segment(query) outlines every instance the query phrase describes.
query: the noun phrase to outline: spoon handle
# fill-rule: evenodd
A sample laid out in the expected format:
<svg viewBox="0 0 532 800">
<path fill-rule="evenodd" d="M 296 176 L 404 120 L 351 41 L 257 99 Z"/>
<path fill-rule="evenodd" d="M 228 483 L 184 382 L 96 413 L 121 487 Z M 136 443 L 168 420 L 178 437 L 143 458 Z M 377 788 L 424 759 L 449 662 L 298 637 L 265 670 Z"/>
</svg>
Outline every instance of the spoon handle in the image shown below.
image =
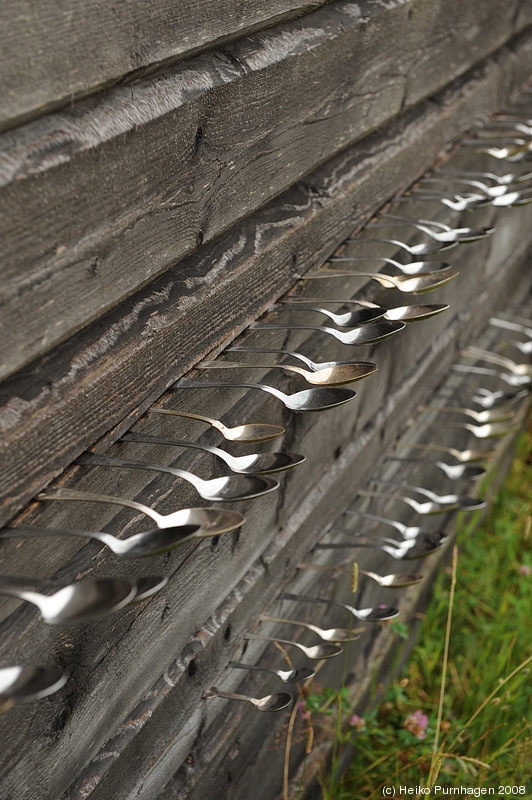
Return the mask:
<svg viewBox="0 0 532 800">
<path fill-rule="evenodd" d="M 264 348 L 256 347 L 232 346 L 227 348 L 227 352 L 242 352 L 265 353 L 283 354 L 291 356 L 301 361 L 309 367 L 314 370 L 319 367 L 312 360 L 301 354 L 295 351 L 291 351 L 283 349 Z M 326 362 L 325 368 L 329 367 L 335 362 Z M 282 366 L 286 367 L 287 365 L 278 364 L 277 366 Z"/>
<path fill-rule="evenodd" d="M 214 686 L 205 693 L 205 697 L 218 697 L 228 699 L 250 702 L 253 704 L 255 699 L 238 693 L 234 693 L 220 690 Z"/>
<path fill-rule="evenodd" d="M 371 520 L 378 521 L 388 525 L 394 528 L 400 532 L 404 530 L 405 526 L 398 522 L 390 520 L 374 514 L 356 509 L 347 508 L 344 513 L 355 514 Z"/>
<path fill-rule="evenodd" d="M 8 528 L 0 529 L 0 538 L 30 538 L 53 537 L 59 537 L 72 536 L 97 540 L 106 543 L 109 536 L 112 540 L 114 537 L 103 532 L 95 532 L 79 530 L 61 530 L 28 528 Z"/>
<path fill-rule="evenodd" d="M 156 436 L 147 434 L 132 432 L 128 432 L 121 437 L 121 441 L 129 441 L 174 446 L 185 448 L 192 448 L 211 453 L 219 457 L 227 463 L 226 458 L 228 454 L 219 448 L 212 446 L 176 439 Z"/>
<path fill-rule="evenodd" d="M 72 489 L 62 488 L 50 488 L 36 495 L 38 500 L 68 500 L 97 502 L 115 504 L 131 508 L 144 514 L 158 523 L 160 515 L 147 506 L 143 504 L 133 500 Z"/>
<path fill-rule="evenodd" d="M 320 604 L 335 605 L 352 611 L 352 607 L 343 603 L 331 599 L 315 597 L 286 592 L 281 594 L 281 598 L 297 601 Z"/>
<path fill-rule="evenodd" d="M 221 361 L 204 361 L 196 366 L 196 369 L 217 369 L 240 368 L 254 369 L 255 368 L 266 368 L 271 369 L 275 368 L 293 372 L 303 375 L 305 375 L 305 371 L 298 367 L 290 365 L 278 364 L 267 364 L 239 362 Z"/>
<path fill-rule="evenodd" d="M 215 388 L 222 387 L 243 388 L 247 389 L 252 388 L 258 389 L 271 394 L 284 402 L 287 396 L 283 393 L 273 387 L 264 384 L 232 382 L 204 381 L 188 378 L 182 378 L 170 388 L 174 390 L 182 388 Z"/>
</svg>

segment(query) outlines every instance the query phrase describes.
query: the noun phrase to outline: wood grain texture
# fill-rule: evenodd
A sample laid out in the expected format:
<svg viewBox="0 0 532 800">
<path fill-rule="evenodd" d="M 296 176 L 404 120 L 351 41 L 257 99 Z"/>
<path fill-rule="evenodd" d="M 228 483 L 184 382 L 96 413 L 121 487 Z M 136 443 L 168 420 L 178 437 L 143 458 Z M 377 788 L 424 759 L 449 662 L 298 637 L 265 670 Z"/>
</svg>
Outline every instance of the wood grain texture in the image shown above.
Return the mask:
<svg viewBox="0 0 532 800">
<path fill-rule="evenodd" d="M 0 288 L 1 338 L 0 379 L 10 375 L 59 344 L 157 277 L 271 200 L 327 159 L 459 76 L 510 38 L 515 31 L 511 5 L 490 0 L 480 29 L 473 7 L 456 0 L 440 5 L 417 0 L 383 5 L 366 2 L 361 6 L 342 0 L 297 20 L 237 41 L 228 48 L 203 54 L 156 76 L 141 79 L 0 136 L 0 234 L 3 244 L 2 284 Z M 453 32 L 452 44 L 443 39 L 442 29 Z"/>
<path fill-rule="evenodd" d="M 72 103 L 76 98 L 162 65 L 171 63 L 196 52 L 221 46 L 230 40 L 303 14 L 323 4 L 323 0 L 266 0 L 260 3 L 255 0 L 219 0 L 202 2 L 201 7 L 190 0 L 177 3 L 165 0 L 145 4 L 127 0 L 89 0 L 82 4 L 71 2 L 58 4 L 50 0 L 9 0 L 0 9 L 1 50 L 0 63 L 0 81 L 4 94 L 0 118 L 0 130 L 11 127 L 30 117 L 39 116 L 51 108 Z"/>
<path fill-rule="evenodd" d="M 354 146 L 321 167 L 280 197 L 180 264 L 83 332 L 1 385 L 2 468 L 3 501 L 0 521 L 5 522 L 47 482 L 60 473 L 80 452 L 119 423 L 116 435 L 127 428 L 171 383 L 203 357 L 232 338 L 297 280 L 297 276 L 322 263 L 342 240 L 394 194 L 398 193 L 433 162 L 442 148 L 481 113 L 502 108 L 510 91 L 522 82 L 532 63 L 532 48 L 526 40 L 522 47 L 501 52 L 498 65 L 489 65 L 464 84 L 405 115 L 386 131 L 369 136 L 362 149 Z"/>
</svg>

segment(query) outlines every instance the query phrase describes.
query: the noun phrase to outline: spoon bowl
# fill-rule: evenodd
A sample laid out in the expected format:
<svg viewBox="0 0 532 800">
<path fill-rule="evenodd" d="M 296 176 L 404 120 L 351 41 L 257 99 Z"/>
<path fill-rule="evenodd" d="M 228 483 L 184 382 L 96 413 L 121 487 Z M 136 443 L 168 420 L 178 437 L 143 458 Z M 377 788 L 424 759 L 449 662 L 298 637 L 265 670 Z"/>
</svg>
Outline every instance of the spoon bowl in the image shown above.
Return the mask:
<svg viewBox="0 0 532 800">
<path fill-rule="evenodd" d="M 242 425 L 231 427 L 226 426 L 219 420 L 196 414 L 167 409 L 155 408 L 150 408 L 147 413 L 152 414 L 163 414 L 193 419 L 205 422 L 219 430 L 222 435 L 226 440 L 251 443 L 269 440 L 285 433 L 285 429 L 281 426 L 262 423 L 247 423 Z"/>
<path fill-rule="evenodd" d="M 67 683 L 68 675 L 56 667 L 26 666 L 13 666 L 0 668 L 0 713 L 16 703 L 35 700 L 51 695 L 61 689 Z"/>
</svg>

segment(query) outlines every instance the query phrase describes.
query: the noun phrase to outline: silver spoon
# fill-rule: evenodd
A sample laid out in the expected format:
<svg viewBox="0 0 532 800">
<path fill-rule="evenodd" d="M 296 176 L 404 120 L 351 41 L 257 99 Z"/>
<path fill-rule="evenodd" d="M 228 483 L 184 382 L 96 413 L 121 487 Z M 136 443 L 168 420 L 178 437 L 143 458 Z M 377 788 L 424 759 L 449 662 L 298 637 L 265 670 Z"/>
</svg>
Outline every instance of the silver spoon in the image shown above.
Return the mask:
<svg viewBox="0 0 532 800">
<path fill-rule="evenodd" d="M 134 605 L 141 602 L 155 594 L 167 584 L 169 579 L 165 576 L 145 576 L 135 580 L 136 593 L 132 600 L 129 601 L 128 605 Z"/>
<path fill-rule="evenodd" d="M 452 196 L 444 192 L 429 191 L 421 189 L 411 189 L 412 195 L 416 194 L 416 199 L 423 202 L 433 200 L 438 201 L 455 211 L 462 211 L 469 210 L 475 202 L 485 199 L 485 196 L 477 193 L 475 194 L 463 195 L 456 194 Z M 402 200 L 409 200 L 411 196 L 409 195 L 403 198 L 399 197 L 394 199 L 398 202 Z"/>
<path fill-rule="evenodd" d="M 424 242 L 413 245 L 409 245 L 401 241 L 393 239 L 365 238 L 348 238 L 345 242 L 349 244 L 362 243 L 385 243 L 392 244 L 404 250 L 410 254 L 415 256 L 420 255 L 438 254 L 457 245 L 457 241 L 447 242 L 434 242 L 436 241 Z"/>
<path fill-rule="evenodd" d="M 522 377 L 532 377 L 532 364 L 518 364 L 510 359 L 480 348 L 470 346 L 461 352 L 461 356 L 475 358 L 501 366 L 507 369 L 515 375 Z"/>
<path fill-rule="evenodd" d="M 440 422 L 430 422 L 430 426 L 459 428 L 470 431 L 476 438 L 481 439 L 498 438 L 514 432 L 518 430 L 520 426 L 518 424 L 514 425 L 510 425 L 500 422 L 489 423 L 480 426 L 468 423 Z"/>
<path fill-rule="evenodd" d="M 477 395 L 473 395 L 471 399 L 476 403 L 487 409 L 499 407 L 511 406 L 527 396 L 529 392 L 526 388 L 514 393 L 498 391 L 492 391 L 482 388 L 477 388 Z"/>
<path fill-rule="evenodd" d="M 515 387 L 522 387 L 530 385 L 531 380 L 529 376 L 520 376 L 515 374 L 502 372 L 492 369 L 473 366 L 468 366 L 460 364 L 452 364 L 452 370 L 458 372 L 464 372 L 469 375 L 473 374 L 492 375 L 499 378 L 510 386 Z"/>
<path fill-rule="evenodd" d="M 439 534 L 424 533 L 415 540 L 406 540 L 389 544 L 382 543 L 373 536 L 366 537 L 369 541 L 363 542 L 360 537 L 351 536 L 350 541 L 338 543 L 321 543 L 316 545 L 316 549 L 339 549 L 364 547 L 383 551 L 396 560 L 413 560 L 425 557 L 441 548 L 447 542 L 447 537 L 443 537 Z M 349 534 L 352 532 L 338 528 L 331 529 L 341 533 Z"/>
<path fill-rule="evenodd" d="M 208 538 L 238 528 L 244 523 L 245 519 L 243 515 L 236 512 L 224 509 L 208 508 L 187 508 L 165 515 L 159 513 L 144 504 L 134 500 L 73 489 L 63 488 L 51 488 L 37 495 L 38 500 L 80 501 L 97 502 L 113 504 L 134 509 L 144 514 L 154 521 L 159 529 L 165 529 L 171 536 L 174 531 L 179 534 L 183 526 L 199 526 L 198 530 L 189 538 Z M 80 532 L 86 536 L 88 532 Z"/>
<path fill-rule="evenodd" d="M 311 678 L 315 675 L 315 671 L 310 668 L 303 668 L 287 670 L 277 669 L 277 670 L 259 666 L 230 661 L 226 667 L 250 670 L 263 671 L 274 675 L 280 678 L 283 682 L 288 683 L 302 682 Z"/>
<path fill-rule="evenodd" d="M 301 375 L 308 383 L 320 386 L 343 386 L 360 380 L 377 370 L 377 366 L 372 363 L 370 367 L 367 362 L 363 364 L 347 363 L 343 365 L 335 365 L 314 371 L 310 371 L 296 366 L 281 364 L 267 364 L 225 361 L 216 360 L 203 362 L 197 365 L 195 369 L 227 369 L 240 368 L 251 369 L 258 368 L 279 369 Z"/>
<path fill-rule="evenodd" d="M 478 208 L 483 208 L 488 206 L 499 207 L 516 207 L 526 205 L 532 203 L 532 190 L 527 187 L 518 191 L 508 192 L 500 196 L 491 198 L 481 198 L 470 204 L 469 209 L 474 210 Z"/>
<path fill-rule="evenodd" d="M 29 580 L 8 576 L 0 576 L 0 594 L 11 596 L 29 602 L 38 608 L 44 622 L 51 625 L 68 625 L 98 619 L 118 610 L 127 604 L 136 594 L 135 584 L 118 579 L 95 579 L 69 585 L 50 595 L 42 594 L 32 589 L 19 588 L 23 585 L 27 585 Z"/>
<path fill-rule="evenodd" d="M 190 472 L 177 468 L 134 461 L 91 452 L 86 452 L 77 458 L 76 463 L 81 465 L 94 466 L 104 466 L 118 468 L 129 468 L 160 472 L 182 478 L 194 486 L 199 495 L 204 499 L 217 502 L 245 500 L 261 496 L 277 489 L 279 485 L 277 481 L 269 477 L 246 475 L 225 477 L 206 480 L 202 479 Z"/>
<path fill-rule="evenodd" d="M 449 308 L 449 304 L 426 304 L 424 305 L 410 305 L 390 308 L 386 310 L 384 317 L 389 320 L 410 323 L 429 318 L 436 315 Z M 331 303 L 336 304 L 341 303 L 345 305 L 350 304 L 360 305 L 369 308 L 373 307 L 376 305 L 368 301 L 354 300 L 304 298 L 307 300 L 325 303 Z M 295 297 L 291 302 L 299 302 Z"/>
<path fill-rule="evenodd" d="M 417 463 L 427 463 L 441 470 L 446 476 L 452 480 L 475 480 L 485 476 L 487 474 L 487 470 L 481 467 L 467 464 L 462 464 L 452 465 L 442 461 L 433 461 L 429 459 L 423 459 L 393 456 L 388 456 L 388 460 Z"/>
<path fill-rule="evenodd" d="M 380 479 L 372 479 L 375 484 L 398 487 L 410 491 L 418 493 L 443 506 L 447 506 L 447 504 L 456 504 L 457 510 L 466 511 L 478 510 L 486 507 L 487 503 L 483 498 L 472 498 L 455 494 L 439 495 L 430 490 L 408 484 L 406 485 L 391 481 L 387 481 Z"/>
<path fill-rule="evenodd" d="M 285 693 L 280 693 L 268 695 L 260 698 L 256 698 L 245 695 L 220 690 L 215 687 L 213 687 L 203 694 L 205 698 L 217 697 L 221 698 L 248 702 L 256 707 L 259 711 L 266 712 L 277 712 L 287 707 L 292 701 L 292 695 Z"/>
<path fill-rule="evenodd" d="M 226 440 L 251 443 L 268 440 L 285 433 L 285 429 L 281 426 L 262 423 L 247 423 L 242 425 L 231 427 L 224 425 L 221 421 L 202 415 L 166 409 L 154 408 L 150 408 L 147 413 L 152 414 L 164 414 L 188 418 L 205 422 L 219 430 L 222 435 Z"/>
<path fill-rule="evenodd" d="M 500 197 L 508 191 L 509 184 L 497 184 L 494 186 L 490 186 L 480 181 L 472 179 L 453 178 L 452 183 L 458 183 L 465 184 L 475 189 L 479 189 L 490 198 Z M 449 179 L 432 178 L 427 178 L 421 179 L 420 183 L 425 184 L 433 184 L 450 183 Z"/>
<path fill-rule="evenodd" d="M 289 355 L 305 364 L 314 372 L 319 372 L 320 370 L 331 369 L 339 367 L 356 367 L 361 379 L 371 374 L 377 370 L 377 365 L 372 362 L 331 361 L 327 362 L 317 362 L 298 352 L 284 349 L 277 349 L 265 347 L 258 347 L 232 346 L 226 349 L 227 352 L 271 353 L 281 355 Z"/>
<path fill-rule="evenodd" d="M 365 490 L 359 490 L 358 495 L 370 497 L 377 497 L 400 500 L 410 506 L 417 513 L 423 515 L 432 515 L 444 513 L 451 510 L 454 510 L 458 507 L 456 502 L 445 504 L 441 504 L 435 501 L 419 502 L 409 497 L 398 494 L 387 494 Z"/>
<path fill-rule="evenodd" d="M 356 509 L 347 508 L 343 514 L 356 515 L 371 520 L 380 522 L 393 528 L 398 531 L 405 540 L 415 540 L 424 535 L 433 535 L 417 526 L 408 526 L 398 521 L 387 518 L 367 512 Z M 437 536 L 444 539 L 446 538 L 443 532 L 437 532 Z"/>
<path fill-rule="evenodd" d="M 359 574 L 368 577 L 384 588 L 403 588 L 420 583 L 424 576 L 419 574 L 412 574 L 402 573 L 396 574 L 380 575 L 370 571 L 359 569 Z M 347 568 L 317 565 L 305 562 L 298 564 L 298 569 L 313 570 L 325 570 L 341 572 L 352 573 L 352 568 Z"/>
<path fill-rule="evenodd" d="M 404 264 L 398 262 L 388 257 L 378 256 L 351 256 L 349 257 L 341 256 L 329 258 L 329 262 L 347 262 L 360 261 L 364 262 L 371 261 L 379 261 L 384 262 L 393 266 L 400 270 L 403 274 L 411 276 L 424 275 L 435 275 L 440 272 L 447 272 L 450 268 L 450 264 L 443 262 L 438 263 L 430 261 L 415 261 Z"/>
<path fill-rule="evenodd" d="M 121 539 L 111 534 L 103 532 L 91 532 L 80 530 L 59 530 L 24 528 L 5 528 L 0 531 L 0 539 L 11 538 L 26 538 L 67 537 L 74 536 L 96 540 L 101 542 L 107 546 L 118 556 L 128 558 L 135 558 L 153 556 L 169 551 L 182 544 L 191 540 L 199 530 L 199 526 L 187 525 L 164 530 L 156 529 L 136 534 L 126 539 Z"/>
<path fill-rule="evenodd" d="M 532 327 L 528 327 L 528 326 L 495 317 L 491 317 L 489 321 L 490 325 L 497 327 L 525 334 L 528 338 L 532 340 Z"/>
<path fill-rule="evenodd" d="M 453 406 L 420 406 L 418 410 L 422 412 L 429 411 L 435 411 L 445 413 L 459 413 L 470 417 L 478 423 L 492 422 L 508 420 L 514 416 L 513 411 L 501 411 L 500 408 L 491 408 L 480 411 L 476 411 L 465 407 Z"/>
<path fill-rule="evenodd" d="M 325 604 L 338 606 L 350 612 L 357 620 L 379 622 L 395 618 L 399 615 L 399 611 L 393 608 L 370 608 L 358 609 L 348 604 L 337 601 L 331 599 L 315 597 L 290 593 L 282 593 L 280 598 L 303 602 Z"/>
<path fill-rule="evenodd" d="M 261 621 L 284 623 L 303 627 L 315 633 L 324 641 L 328 642 L 343 643 L 353 641 L 359 638 L 359 633 L 341 628 L 324 629 L 316 625 L 304 622 L 268 615 L 261 615 Z"/>
<path fill-rule="evenodd" d="M 308 647 L 297 642 L 254 633 L 247 633 L 244 638 L 249 639 L 259 639 L 294 646 L 301 650 L 310 660 L 320 660 L 334 657 L 342 653 L 342 648 L 335 644 L 321 644 Z"/>
<path fill-rule="evenodd" d="M 381 320 L 362 327 L 352 329 L 346 332 L 341 332 L 335 329 L 324 326 L 300 325 L 293 324 L 289 325 L 285 325 L 272 323 L 261 323 L 255 322 L 250 324 L 249 328 L 255 330 L 308 330 L 319 331 L 332 336 L 344 344 L 351 345 L 363 345 L 372 344 L 383 340 L 391 336 L 404 329 L 405 325 L 401 322 L 394 322 L 387 320 Z"/>
<path fill-rule="evenodd" d="M 264 384 L 228 382 L 199 381 L 195 379 L 182 378 L 178 387 L 174 386 L 175 390 L 182 388 L 204 388 L 235 387 L 248 389 L 252 388 L 260 390 L 270 394 L 280 400 L 289 410 L 305 412 L 317 412 L 338 406 L 356 397 L 356 391 L 343 387 L 322 387 L 305 390 L 290 394 L 286 394 L 275 388 Z"/>
<path fill-rule="evenodd" d="M 532 340 L 525 342 L 523 342 L 513 339 L 508 342 L 522 353 L 529 356 L 532 352 Z"/>
<path fill-rule="evenodd" d="M 317 312 L 331 319 L 336 326 L 350 328 L 365 325 L 375 321 L 385 316 L 386 309 L 378 306 L 371 308 L 362 308 L 356 311 L 341 313 L 336 313 L 316 305 L 311 305 L 305 304 L 304 298 L 296 301 L 290 300 L 280 301 L 280 303 L 270 309 L 268 313 L 275 312 L 291 312 L 295 310 Z M 297 309 L 292 308 L 294 302 L 298 303 Z"/>
<path fill-rule="evenodd" d="M 512 183 L 517 183 L 526 181 L 532 178 L 532 171 L 521 176 L 512 173 L 508 173 L 500 176 L 490 172 L 481 172 L 438 169 L 436 173 L 447 175 L 455 175 L 459 177 L 471 178 L 482 178 L 491 180 L 498 184 L 505 185 Z"/>
<path fill-rule="evenodd" d="M 319 272 L 312 275 L 302 275 L 300 280 L 325 279 L 332 277 L 368 277 L 374 279 L 386 288 L 395 288 L 402 292 L 414 294 L 419 294 L 428 292 L 440 287 L 458 276 L 459 272 L 446 273 L 444 277 L 438 277 L 437 275 L 421 274 L 415 277 L 411 277 L 404 275 L 392 277 L 381 273 L 354 272 L 349 270 L 339 270 L 321 269 Z"/>
<path fill-rule="evenodd" d="M 40 699 L 56 692 L 64 686 L 69 676 L 57 667 L 18 666 L 13 666 L 0 668 L 0 713 L 10 707 L 15 703 Z"/>
<path fill-rule="evenodd" d="M 418 230 L 428 235 L 435 240 L 441 242 L 449 242 L 466 243 L 475 242 L 485 238 L 494 231 L 494 228 L 486 228 L 476 229 L 468 227 L 458 228 L 452 228 L 436 221 L 428 220 L 413 220 L 399 215 L 389 214 L 380 214 L 379 217 L 394 220 L 394 226 L 409 227 L 414 227 Z M 372 227 L 391 227 L 387 224 L 375 223 Z M 497 187 L 501 193 L 505 191 L 504 187 Z M 441 230 L 433 230 L 434 226 Z"/>
<path fill-rule="evenodd" d="M 417 443 L 402 441 L 397 441 L 395 446 L 403 446 L 415 449 L 430 450 L 438 452 L 446 452 L 453 456 L 461 463 L 467 463 L 492 458 L 495 454 L 496 450 L 481 450 L 475 449 L 459 450 L 454 448 L 441 445 L 434 445 L 422 443 Z"/>
<path fill-rule="evenodd" d="M 122 436 L 121 441 L 147 443 L 198 449 L 205 452 L 210 452 L 223 460 L 233 472 L 256 475 L 278 473 L 294 467 L 306 460 L 304 456 L 291 453 L 276 453 L 252 454 L 241 456 L 234 456 L 216 447 L 169 438 L 134 432 L 129 432 Z"/>
</svg>

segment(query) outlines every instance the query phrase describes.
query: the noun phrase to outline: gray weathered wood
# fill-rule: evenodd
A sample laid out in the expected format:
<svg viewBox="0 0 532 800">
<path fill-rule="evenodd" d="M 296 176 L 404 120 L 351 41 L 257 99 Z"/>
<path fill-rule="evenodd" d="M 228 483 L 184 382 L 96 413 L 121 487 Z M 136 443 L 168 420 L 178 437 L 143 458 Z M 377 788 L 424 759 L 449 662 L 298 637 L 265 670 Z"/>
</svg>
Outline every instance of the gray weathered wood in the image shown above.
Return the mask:
<svg viewBox="0 0 532 800">
<path fill-rule="evenodd" d="M 532 49 L 526 41 L 521 48 L 501 53 L 498 67 L 489 66 L 472 77 L 471 81 L 408 114 L 384 133 L 375 133 L 365 144 L 365 159 L 357 147 L 348 149 L 279 198 L 183 263 L 83 333 L 2 385 L 2 484 L 4 495 L 1 521 L 5 521 L 80 452 L 119 422 L 118 432 L 126 429 L 163 390 L 209 351 L 232 337 L 294 283 L 296 276 L 321 263 L 350 232 L 389 198 L 403 189 L 431 164 L 443 146 L 469 125 L 471 118 L 501 107 L 508 92 L 523 81 L 532 61 Z"/>
<path fill-rule="evenodd" d="M 506 42 L 515 30 L 511 7 L 493 0 L 484 8 L 485 24 L 476 26 L 476 9 L 457 0 L 440 5 L 411 1 L 399 4 L 363 6 L 364 14 L 348 0 L 341 0 L 295 21 L 237 41 L 228 50 L 206 53 L 155 77 L 142 79 L 0 136 L 0 234 L 3 244 L 2 283 L 0 289 L 2 378 L 27 365 L 124 300 L 141 287 L 269 201 L 328 158 L 438 90 Z M 439 44 L 444 29 L 452 32 L 452 43 Z"/>
<path fill-rule="evenodd" d="M 192 53 L 220 46 L 232 39 L 305 13 L 322 4 L 325 0 L 246 0 L 237 4 L 230 0 L 215 0 L 198 4 L 189 0 L 177 3 L 167 0 L 159 0 L 147 4 L 124 0 L 89 0 L 83 3 L 56 4 L 50 0 L 10 0 L 0 7 L 0 82 L 3 94 L 0 116 L 0 131 L 60 105 L 68 105 L 76 98 L 161 65 L 172 63 Z"/>
</svg>

